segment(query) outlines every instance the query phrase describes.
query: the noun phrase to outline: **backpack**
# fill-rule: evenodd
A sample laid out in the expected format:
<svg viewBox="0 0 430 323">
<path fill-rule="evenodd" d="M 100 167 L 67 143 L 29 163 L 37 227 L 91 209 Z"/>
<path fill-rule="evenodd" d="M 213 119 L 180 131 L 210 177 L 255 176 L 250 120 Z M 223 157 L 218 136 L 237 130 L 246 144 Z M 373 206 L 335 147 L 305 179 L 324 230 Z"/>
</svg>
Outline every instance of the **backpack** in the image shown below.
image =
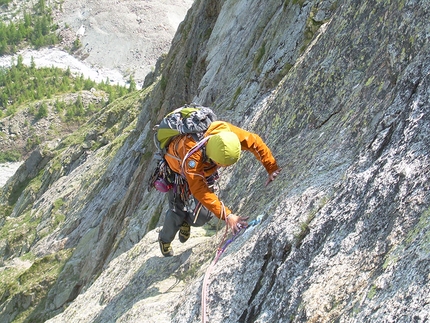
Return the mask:
<svg viewBox="0 0 430 323">
<path fill-rule="evenodd" d="M 171 112 L 164 117 L 159 124 L 154 127 L 155 132 L 154 137 L 154 141 L 157 151 L 154 156 L 153 160 L 156 165 L 148 184 L 148 191 L 153 187 L 162 192 L 167 192 L 173 188 L 174 184 L 186 185 L 186 181 L 171 170 L 167 162 L 164 157 L 166 153 L 169 144 L 176 136 L 184 134 L 191 134 L 196 142 L 202 141 L 204 134 L 212 122 L 216 120 L 216 114 L 209 108 L 192 103 L 183 106 Z"/>
<path fill-rule="evenodd" d="M 210 108 L 205 107 L 192 103 L 192 104 L 181 107 L 166 115 L 155 128 L 156 129 L 155 144 L 160 151 L 165 150 L 173 138 L 181 134 L 192 134 L 197 141 L 202 139 L 204 133 L 208 128 L 212 122 L 216 120 L 216 116 Z"/>
</svg>

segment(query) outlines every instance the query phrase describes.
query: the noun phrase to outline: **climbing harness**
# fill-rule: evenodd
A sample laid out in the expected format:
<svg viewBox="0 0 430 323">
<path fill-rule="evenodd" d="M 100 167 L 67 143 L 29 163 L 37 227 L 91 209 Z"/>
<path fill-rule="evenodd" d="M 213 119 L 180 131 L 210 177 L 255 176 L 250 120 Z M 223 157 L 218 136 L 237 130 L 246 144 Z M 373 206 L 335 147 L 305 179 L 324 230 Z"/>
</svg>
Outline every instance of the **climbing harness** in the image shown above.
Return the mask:
<svg viewBox="0 0 430 323">
<path fill-rule="evenodd" d="M 244 233 L 247 228 L 257 225 L 260 223 L 263 217 L 264 216 L 260 215 L 254 220 L 250 221 L 246 227 L 242 226 L 241 225 L 240 230 L 229 239 L 226 239 L 228 234 L 228 226 L 226 221 L 226 229 L 221 242 L 218 247 L 214 258 L 211 263 L 207 269 L 203 280 L 201 305 L 202 321 L 204 323 L 208 323 L 206 310 L 207 306 L 207 296 L 208 298 L 207 289 L 208 285 L 210 276 L 217 262 L 228 246 L 240 236 Z M 223 211 L 221 215 L 225 215 L 225 208 L 223 203 L 222 208 Z"/>
</svg>

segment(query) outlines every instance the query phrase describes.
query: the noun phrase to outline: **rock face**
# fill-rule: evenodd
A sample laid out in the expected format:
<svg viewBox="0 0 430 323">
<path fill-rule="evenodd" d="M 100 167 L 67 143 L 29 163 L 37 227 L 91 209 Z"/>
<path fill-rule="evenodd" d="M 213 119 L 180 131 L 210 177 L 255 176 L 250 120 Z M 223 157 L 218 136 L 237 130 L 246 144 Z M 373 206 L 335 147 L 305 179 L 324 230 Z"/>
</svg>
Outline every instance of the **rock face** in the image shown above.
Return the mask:
<svg viewBox="0 0 430 323">
<path fill-rule="evenodd" d="M 1 219 L 6 226 L 26 216 L 37 222 L 36 235 L 30 236 L 20 245 L 2 236 L 1 248 L 6 251 L 5 266 L 14 266 L 13 260 L 29 251 L 36 257 L 32 265 L 24 274 L 53 255 L 58 266 L 57 277 L 43 276 L 46 293 L 15 289 L 1 296 L 0 319 L 8 323 L 25 310 L 19 300 L 26 299 L 26 310 L 39 299 L 28 319 L 43 319 L 52 322 L 200 322 L 205 311 L 208 322 L 427 322 L 430 318 L 430 237 L 429 181 L 430 173 L 430 82 L 429 3 L 425 1 L 232 1 L 196 1 L 180 26 L 167 56 L 160 61 L 145 90 L 117 106 L 130 106 L 129 113 L 111 104 L 108 117 L 100 115 L 94 122 L 108 129 L 115 127 L 115 139 L 86 155 L 75 145 L 58 153 L 62 162 L 59 170 L 55 153 L 46 166 L 37 193 L 33 186 L 24 189 L 14 205 L 7 205 L 6 192 L 0 201 L 13 210 Z M 263 214 L 263 221 L 240 236 L 229 246 L 210 274 L 205 297 L 203 279 L 224 233 L 212 234 L 209 227 L 192 231 L 191 239 L 184 245 L 174 242 L 176 257 L 162 258 L 157 245 L 157 231 L 162 222 L 166 204 L 161 193 L 146 190 L 147 169 L 152 148 L 150 128 L 165 112 L 191 100 L 213 107 L 219 116 L 260 134 L 272 149 L 283 169 L 278 179 L 265 188 L 266 173 L 252 154 L 245 154 L 235 166 L 223 171 L 220 183 L 220 197 L 236 213 L 253 218 Z M 134 109 L 140 110 L 139 117 L 133 118 Z"/>
</svg>

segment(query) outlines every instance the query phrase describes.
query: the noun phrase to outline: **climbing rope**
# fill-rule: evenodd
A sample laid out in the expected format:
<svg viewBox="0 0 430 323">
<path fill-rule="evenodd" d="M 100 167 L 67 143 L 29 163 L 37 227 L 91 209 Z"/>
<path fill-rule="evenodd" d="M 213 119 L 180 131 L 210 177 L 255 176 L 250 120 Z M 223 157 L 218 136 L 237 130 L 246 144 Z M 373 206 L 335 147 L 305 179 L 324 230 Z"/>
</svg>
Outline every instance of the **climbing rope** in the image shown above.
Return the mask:
<svg viewBox="0 0 430 323">
<path fill-rule="evenodd" d="M 202 291 L 201 307 L 202 317 L 202 323 L 208 323 L 206 310 L 207 306 L 207 296 L 208 298 L 207 289 L 208 285 L 210 276 L 217 262 L 228 246 L 242 234 L 248 228 L 256 225 L 260 223 L 262 219 L 261 215 L 254 220 L 248 223 L 248 227 L 241 227 L 240 230 L 229 239 L 226 239 L 228 235 L 228 226 L 226 220 L 226 229 L 221 242 L 218 247 L 214 258 L 211 263 L 207 269 L 203 280 Z M 223 204 L 223 211 L 221 215 L 225 215 L 225 209 Z"/>
</svg>

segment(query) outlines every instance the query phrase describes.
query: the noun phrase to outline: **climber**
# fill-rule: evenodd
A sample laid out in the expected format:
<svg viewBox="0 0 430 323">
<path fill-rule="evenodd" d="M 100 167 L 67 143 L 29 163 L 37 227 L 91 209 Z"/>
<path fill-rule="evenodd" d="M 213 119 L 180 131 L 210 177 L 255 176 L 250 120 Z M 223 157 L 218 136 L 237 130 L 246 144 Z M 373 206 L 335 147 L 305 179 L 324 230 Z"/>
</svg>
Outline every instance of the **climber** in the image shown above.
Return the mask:
<svg viewBox="0 0 430 323">
<path fill-rule="evenodd" d="M 233 214 L 231 210 L 222 203 L 214 192 L 212 187 L 217 175 L 217 168 L 233 165 L 239 158 L 242 150 L 247 150 L 253 153 L 258 160 L 262 163 L 269 175 L 266 185 L 275 179 L 281 170 L 278 166 L 270 150 L 258 135 L 247 131 L 223 121 L 214 121 L 204 134 L 205 142 L 204 148 L 189 153 L 197 143 L 190 135 L 182 135 L 175 137 L 169 145 L 165 157 L 168 164 L 175 173 L 181 174 L 185 177 L 194 206 L 190 208 L 184 200 L 183 195 L 172 189 L 168 191 L 169 210 L 167 211 L 163 227 L 159 234 L 159 243 L 162 254 L 167 257 L 173 255 L 171 243 L 179 230 L 179 240 L 183 243 L 189 239 L 191 230 L 190 226 L 202 226 L 210 220 L 213 215 L 224 220 L 235 234 L 242 227 L 246 227 L 248 217 L 243 217 Z"/>
</svg>

